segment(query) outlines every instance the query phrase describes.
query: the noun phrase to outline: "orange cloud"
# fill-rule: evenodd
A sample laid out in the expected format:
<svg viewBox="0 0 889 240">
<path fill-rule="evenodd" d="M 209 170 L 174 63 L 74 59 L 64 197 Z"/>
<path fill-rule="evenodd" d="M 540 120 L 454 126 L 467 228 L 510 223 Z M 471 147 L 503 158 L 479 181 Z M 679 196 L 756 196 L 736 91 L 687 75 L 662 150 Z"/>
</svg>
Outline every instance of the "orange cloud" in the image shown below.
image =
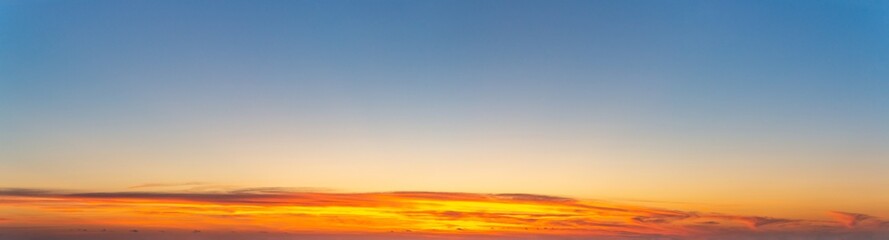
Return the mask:
<svg viewBox="0 0 889 240">
<path fill-rule="evenodd" d="M 862 230 L 849 228 L 865 221 L 882 222 L 872 216 L 839 212 L 832 213 L 838 222 L 690 212 L 607 202 L 528 194 L 491 194 L 428 192 L 339 193 L 296 191 L 284 188 L 252 188 L 218 192 L 65 192 L 30 189 L 0 189 L 0 213 L 6 221 L 0 221 L 0 233 L 16 227 L 70 227 L 100 229 L 163 229 L 158 231 L 172 232 L 198 229 L 206 232 L 255 233 L 264 232 L 319 236 L 383 236 L 413 238 L 436 236 L 534 238 L 559 237 L 636 238 L 710 238 L 740 239 L 782 236 L 848 237 L 857 234 L 888 236 L 883 228 Z"/>
<path fill-rule="evenodd" d="M 879 227 L 883 225 L 888 222 L 882 221 L 875 217 L 869 215 L 857 213 L 842 212 L 838 211 L 831 211 L 827 213 L 837 221 L 841 223 L 846 227 L 851 228 L 858 227 L 865 224 L 874 227 Z"/>
</svg>

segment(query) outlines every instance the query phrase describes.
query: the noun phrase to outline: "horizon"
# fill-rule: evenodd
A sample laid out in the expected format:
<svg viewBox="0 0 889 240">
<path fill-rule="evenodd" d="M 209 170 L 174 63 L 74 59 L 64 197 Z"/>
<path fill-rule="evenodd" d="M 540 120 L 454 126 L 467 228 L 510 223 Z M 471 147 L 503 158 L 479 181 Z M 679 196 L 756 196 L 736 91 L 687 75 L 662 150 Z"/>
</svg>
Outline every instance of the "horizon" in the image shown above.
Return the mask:
<svg viewBox="0 0 889 240">
<path fill-rule="evenodd" d="M 889 82 L 889 1 L 598 0 L 362 1 L 133 0 L 36 1 L 0 0 L 0 239 L 119 239 L 133 236 L 92 231 L 110 227 L 176 230 L 177 224 L 205 230 L 202 238 L 260 237 L 258 232 L 272 230 L 268 238 L 387 238 L 390 230 L 412 228 L 412 233 L 399 232 L 399 238 L 463 238 L 872 239 L 889 237 Z M 140 232 L 141 239 L 190 239 L 188 231 L 170 235 Z M 545 233 L 517 231 L 526 227 L 554 229 Z M 405 192 L 425 192 L 434 196 L 404 196 Z"/>
</svg>

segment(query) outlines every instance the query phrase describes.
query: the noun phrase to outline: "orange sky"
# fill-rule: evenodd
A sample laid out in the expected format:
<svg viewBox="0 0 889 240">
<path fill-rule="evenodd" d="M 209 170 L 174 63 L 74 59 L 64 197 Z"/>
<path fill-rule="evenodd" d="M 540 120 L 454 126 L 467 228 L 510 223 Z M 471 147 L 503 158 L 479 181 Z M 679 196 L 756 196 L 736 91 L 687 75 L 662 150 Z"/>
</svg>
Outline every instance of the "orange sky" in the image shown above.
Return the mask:
<svg viewBox="0 0 889 240">
<path fill-rule="evenodd" d="M 797 0 L 591 0 L 312 0 L 87 0 L 0 0 L 0 239 L 131 239 L 136 228 L 144 240 L 190 239 L 195 229 L 208 239 L 257 239 L 263 231 L 275 238 L 368 237 L 569 237 L 767 238 L 832 239 L 889 238 L 889 93 L 889 1 Z"/>
<path fill-rule="evenodd" d="M 586 200 L 531 194 L 492 194 L 424 192 L 333 193 L 281 188 L 259 188 L 201 191 L 141 191 L 158 185 L 144 185 L 122 192 L 83 192 L 30 189 L 0 189 L 0 232 L 25 236 L 32 233 L 20 229 L 45 228 L 57 229 L 40 234 L 65 234 L 64 230 L 82 231 L 81 235 L 97 237 L 110 234 L 107 230 L 122 232 L 136 230 L 155 232 L 185 233 L 195 231 L 234 234 L 256 234 L 263 232 L 287 235 L 309 234 L 340 237 L 350 233 L 358 236 L 439 237 L 613 237 L 619 238 L 672 237 L 694 238 L 701 237 L 759 237 L 776 235 L 807 236 L 814 234 L 840 236 L 854 236 L 858 234 L 886 234 L 888 222 L 874 216 L 836 211 L 824 213 L 833 220 L 790 219 L 761 216 L 748 216 L 666 209 L 603 201 Z"/>
</svg>

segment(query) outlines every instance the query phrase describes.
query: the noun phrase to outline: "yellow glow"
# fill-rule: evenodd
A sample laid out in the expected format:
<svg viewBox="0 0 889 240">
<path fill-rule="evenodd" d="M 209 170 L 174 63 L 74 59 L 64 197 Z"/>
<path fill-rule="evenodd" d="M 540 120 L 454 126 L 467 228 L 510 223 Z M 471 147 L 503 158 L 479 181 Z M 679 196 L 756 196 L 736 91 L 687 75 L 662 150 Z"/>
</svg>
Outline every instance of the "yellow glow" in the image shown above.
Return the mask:
<svg viewBox="0 0 889 240">
<path fill-rule="evenodd" d="M 597 201 L 591 201 L 527 194 L 488 194 L 412 192 L 340 194 L 334 193 L 284 192 L 247 192 L 226 193 L 143 193 L 63 194 L 39 194 L 0 197 L 0 213 L 13 219 L 0 222 L 0 226 L 36 226 L 41 225 L 64 226 L 78 225 L 188 229 L 219 229 L 229 231 L 271 231 L 293 233 L 305 232 L 324 233 L 381 233 L 394 232 L 422 234 L 445 234 L 520 235 L 531 234 L 585 236 L 678 236 L 703 235 L 727 231 L 794 231 L 815 228 L 849 228 L 857 225 L 855 214 L 835 213 L 840 222 L 809 221 L 678 211 Z"/>
</svg>

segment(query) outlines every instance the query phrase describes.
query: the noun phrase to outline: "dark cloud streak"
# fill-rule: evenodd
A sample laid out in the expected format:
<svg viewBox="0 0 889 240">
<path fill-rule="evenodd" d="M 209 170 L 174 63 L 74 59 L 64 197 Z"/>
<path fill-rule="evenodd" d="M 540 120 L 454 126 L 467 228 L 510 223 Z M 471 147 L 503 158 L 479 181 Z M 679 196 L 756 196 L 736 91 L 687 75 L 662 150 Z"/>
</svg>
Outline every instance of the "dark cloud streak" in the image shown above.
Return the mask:
<svg viewBox="0 0 889 240">
<path fill-rule="evenodd" d="M 454 221 L 466 221 L 505 226 L 501 230 L 536 230 L 589 232 L 598 236 L 650 237 L 663 236 L 681 237 L 698 236 L 722 236 L 728 239 L 741 239 L 745 236 L 817 236 L 816 232 L 833 236 L 888 236 L 885 222 L 876 217 L 863 214 L 833 211 L 829 213 L 837 222 L 822 222 L 811 220 L 788 219 L 760 216 L 743 216 L 712 213 L 702 213 L 616 204 L 542 195 L 513 193 L 505 194 L 489 194 L 434 192 L 401 192 L 345 193 L 315 192 L 305 188 L 247 188 L 218 192 L 184 192 L 140 191 L 110 192 L 79 192 L 21 188 L 0 188 L 0 205 L 14 206 L 40 202 L 70 202 L 75 203 L 90 202 L 92 207 L 99 208 L 107 204 L 121 204 L 127 201 L 142 202 L 184 202 L 215 205 L 218 211 L 223 211 L 207 217 L 251 220 L 258 216 L 238 216 L 225 206 L 272 207 L 276 206 L 331 207 L 360 207 L 372 209 L 382 208 L 386 214 L 400 215 L 408 219 L 422 219 L 447 225 Z M 517 204 L 523 206 L 536 206 L 546 209 L 558 209 L 551 212 L 538 212 L 517 210 L 492 210 L 475 208 L 424 210 L 417 205 L 425 202 L 440 203 L 476 202 L 490 204 Z M 330 216 L 325 219 L 345 224 L 373 225 L 377 219 L 351 219 L 347 216 Z M 140 210 L 141 213 L 175 214 L 177 210 L 189 210 L 185 207 L 170 207 L 153 211 Z M 310 218 L 317 215 L 297 213 L 276 214 L 263 217 L 293 217 Z M 51 210 L 68 211 L 80 211 L 55 204 L 38 205 Z M 12 221 L 5 217 L 0 219 L 0 223 L 5 224 Z M 85 206 L 76 206 L 82 210 Z"/>
</svg>

